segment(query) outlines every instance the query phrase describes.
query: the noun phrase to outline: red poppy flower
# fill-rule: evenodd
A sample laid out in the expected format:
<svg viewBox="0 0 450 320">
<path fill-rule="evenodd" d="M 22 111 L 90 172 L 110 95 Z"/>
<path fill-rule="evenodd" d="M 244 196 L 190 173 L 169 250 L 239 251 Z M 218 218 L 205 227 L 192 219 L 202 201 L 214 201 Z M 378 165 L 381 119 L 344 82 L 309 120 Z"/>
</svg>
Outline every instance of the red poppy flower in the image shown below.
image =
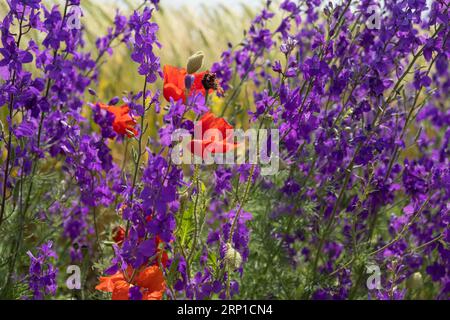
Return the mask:
<svg viewBox="0 0 450 320">
<path fill-rule="evenodd" d="M 233 131 L 234 129 L 225 119 L 216 117 L 211 111 L 209 111 L 201 117 L 199 121 L 195 124 L 194 133 L 194 138 L 191 142 L 191 153 L 201 157 L 205 156 L 205 151 L 213 154 L 220 153 L 226 153 L 235 149 L 238 145 L 234 142 Z M 201 133 L 201 138 L 195 135 Z"/>
<path fill-rule="evenodd" d="M 162 272 L 158 266 L 151 266 L 138 271 L 137 272 L 131 282 L 131 279 L 133 274 L 133 270 L 130 266 L 126 273 L 126 278 L 122 271 L 120 271 L 111 276 L 104 277 L 100 277 L 99 284 L 94 288 L 97 290 L 112 293 L 112 300 L 129 300 L 129 291 L 131 287 L 138 286 L 142 295 L 142 300 L 161 300 L 166 288 L 164 277 Z"/>
<path fill-rule="evenodd" d="M 175 102 L 181 99 L 185 103 L 185 78 L 187 74 L 187 70 L 183 68 L 179 68 L 169 65 L 165 65 L 163 69 L 164 77 L 164 81 L 163 94 L 166 100 L 169 102 L 171 97 Z M 190 96 L 196 94 L 200 93 L 205 96 L 205 88 L 203 87 L 202 80 L 204 76 L 207 72 L 202 72 L 200 73 L 193 73 L 194 81 L 190 90 Z"/>
<path fill-rule="evenodd" d="M 114 115 L 113 128 L 115 132 L 121 135 L 125 135 L 125 134 L 129 137 L 136 136 L 138 133 L 136 129 L 135 130 L 136 122 L 130 114 L 130 110 L 128 106 L 124 105 L 119 107 L 111 106 L 106 105 L 102 103 L 98 103 L 101 109 L 106 110 Z"/>
</svg>

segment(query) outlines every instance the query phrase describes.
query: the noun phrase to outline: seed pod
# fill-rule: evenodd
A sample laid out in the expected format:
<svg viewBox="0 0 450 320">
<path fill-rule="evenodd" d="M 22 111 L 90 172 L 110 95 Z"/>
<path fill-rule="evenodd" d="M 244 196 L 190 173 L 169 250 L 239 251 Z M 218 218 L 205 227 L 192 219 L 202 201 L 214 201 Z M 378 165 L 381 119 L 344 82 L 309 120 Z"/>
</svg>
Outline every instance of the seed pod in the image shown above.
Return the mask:
<svg viewBox="0 0 450 320">
<path fill-rule="evenodd" d="M 187 65 L 187 72 L 188 74 L 192 74 L 196 72 L 201 68 L 203 64 L 204 54 L 202 51 L 198 51 L 198 52 L 188 58 Z"/>
<path fill-rule="evenodd" d="M 242 262 L 242 258 L 240 253 L 232 247 L 230 243 L 227 243 L 226 248 L 226 250 L 224 260 L 225 264 L 233 269 L 233 270 L 239 268 Z"/>
</svg>

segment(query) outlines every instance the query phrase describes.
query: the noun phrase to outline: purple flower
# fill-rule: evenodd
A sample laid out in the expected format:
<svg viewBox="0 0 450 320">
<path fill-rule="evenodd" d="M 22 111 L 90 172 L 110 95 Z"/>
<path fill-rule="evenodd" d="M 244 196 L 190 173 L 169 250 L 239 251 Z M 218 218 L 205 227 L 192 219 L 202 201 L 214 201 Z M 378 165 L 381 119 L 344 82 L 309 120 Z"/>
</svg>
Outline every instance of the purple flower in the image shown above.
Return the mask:
<svg viewBox="0 0 450 320">
<path fill-rule="evenodd" d="M 29 250 L 27 253 L 30 259 L 29 273 L 27 279 L 29 287 L 33 294 L 33 299 L 38 300 L 44 299 L 47 294 L 55 295 L 56 293 L 57 285 L 56 278 L 58 270 L 53 266 L 52 260 L 57 259 L 56 253 L 52 250 L 53 242 L 49 241 L 38 248 L 38 253 L 35 257 Z"/>
</svg>

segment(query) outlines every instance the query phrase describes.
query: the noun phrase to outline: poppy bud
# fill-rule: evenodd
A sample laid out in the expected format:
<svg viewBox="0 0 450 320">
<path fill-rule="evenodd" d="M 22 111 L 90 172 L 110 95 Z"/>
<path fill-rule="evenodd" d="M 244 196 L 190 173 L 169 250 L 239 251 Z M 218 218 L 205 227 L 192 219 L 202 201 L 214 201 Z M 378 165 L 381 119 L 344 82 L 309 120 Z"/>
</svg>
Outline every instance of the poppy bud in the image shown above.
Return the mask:
<svg viewBox="0 0 450 320">
<path fill-rule="evenodd" d="M 203 64 L 204 54 L 202 51 L 198 51 L 198 52 L 188 58 L 187 65 L 187 72 L 188 74 L 192 74 L 196 72 L 201 68 Z"/>
<path fill-rule="evenodd" d="M 232 247 L 230 243 L 227 243 L 226 248 L 226 250 L 224 260 L 225 264 L 229 266 L 233 269 L 235 269 L 239 268 L 242 262 L 242 258 L 240 253 Z"/>
<path fill-rule="evenodd" d="M 185 88 L 188 90 L 190 90 L 192 86 L 193 82 L 194 84 L 195 77 L 193 75 L 187 74 L 185 77 Z"/>
<path fill-rule="evenodd" d="M 422 287 L 423 283 L 423 279 L 421 273 L 419 272 L 415 272 L 415 273 L 411 275 L 411 276 L 406 282 L 406 287 L 409 289 L 414 289 L 412 290 Z"/>
</svg>

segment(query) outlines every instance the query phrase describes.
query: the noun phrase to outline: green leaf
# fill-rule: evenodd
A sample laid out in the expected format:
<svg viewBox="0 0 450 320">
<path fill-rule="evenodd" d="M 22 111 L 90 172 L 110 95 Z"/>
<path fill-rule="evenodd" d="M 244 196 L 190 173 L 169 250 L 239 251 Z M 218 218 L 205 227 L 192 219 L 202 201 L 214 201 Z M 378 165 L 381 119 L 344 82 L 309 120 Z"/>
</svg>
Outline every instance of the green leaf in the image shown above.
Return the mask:
<svg viewBox="0 0 450 320">
<path fill-rule="evenodd" d="M 172 284 L 177 280 L 179 275 L 177 270 L 179 262 L 179 256 L 176 256 L 170 267 L 166 277 L 168 283 Z"/>
<path fill-rule="evenodd" d="M 195 230 L 194 219 L 194 205 L 193 203 L 189 203 L 188 207 L 183 213 L 181 216 L 181 221 L 179 222 L 178 237 L 180 245 L 184 248 L 189 244 L 192 238 L 193 234 Z"/>
</svg>

